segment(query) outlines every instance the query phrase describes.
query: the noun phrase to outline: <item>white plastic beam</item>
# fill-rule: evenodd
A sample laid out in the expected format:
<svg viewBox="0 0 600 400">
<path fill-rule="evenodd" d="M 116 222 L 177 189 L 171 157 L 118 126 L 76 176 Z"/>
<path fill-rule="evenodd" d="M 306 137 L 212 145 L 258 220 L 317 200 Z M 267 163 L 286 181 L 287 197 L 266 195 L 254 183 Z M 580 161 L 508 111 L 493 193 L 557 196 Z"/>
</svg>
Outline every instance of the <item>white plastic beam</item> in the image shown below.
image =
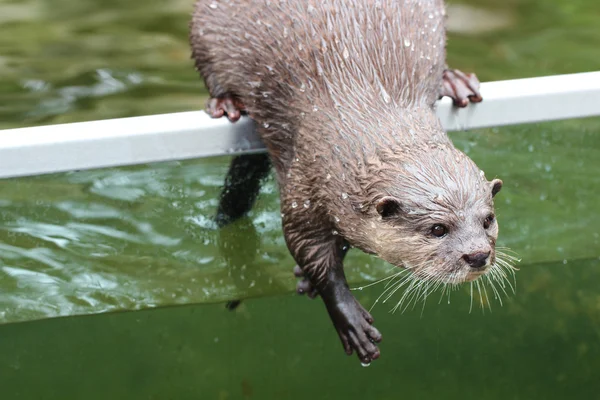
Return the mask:
<svg viewBox="0 0 600 400">
<path fill-rule="evenodd" d="M 4 130 L 0 130 L 0 178 L 36 175 L 74 170 L 141 164 L 145 163 L 264 151 L 264 147 L 254 130 L 252 121 L 245 117 L 234 125 L 223 118 L 214 120 L 201 111 L 168 114 Z M 459 130 L 594 116 L 600 116 L 600 71 L 593 72 L 482 83 L 481 90 L 484 101 L 461 109 L 453 107 L 450 99 L 444 98 L 437 104 L 437 113 L 446 129 Z"/>
</svg>

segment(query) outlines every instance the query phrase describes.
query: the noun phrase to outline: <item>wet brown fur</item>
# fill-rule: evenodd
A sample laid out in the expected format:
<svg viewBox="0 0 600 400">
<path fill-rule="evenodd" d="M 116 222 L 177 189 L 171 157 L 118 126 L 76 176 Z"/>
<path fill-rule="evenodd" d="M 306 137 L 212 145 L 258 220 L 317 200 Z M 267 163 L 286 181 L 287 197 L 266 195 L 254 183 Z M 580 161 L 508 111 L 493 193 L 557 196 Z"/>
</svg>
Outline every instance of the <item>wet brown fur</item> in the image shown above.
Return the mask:
<svg viewBox="0 0 600 400">
<path fill-rule="evenodd" d="M 497 223 L 487 231 L 481 228 L 482 221 L 493 211 L 492 188 L 500 189 L 500 181 L 488 182 L 474 163 L 452 145 L 434 112 L 434 104 L 440 94 L 445 63 L 445 16 L 443 0 L 408 0 L 403 2 L 387 0 L 266 1 L 262 0 L 229 1 L 199 0 L 193 15 L 190 39 L 196 64 L 213 98 L 230 94 L 242 102 L 253 119 L 273 161 L 280 187 L 284 234 L 289 248 L 296 261 L 315 285 L 327 280 L 328 271 L 342 264 L 343 254 L 340 250 L 345 242 L 397 265 L 423 271 L 421 277 L 458 282 L 466 280 L 469 273 L 460 256 L 474 251 L 493 250 L 497 234 Z M 442 222 L 460 234 L 442 239 L 430 237 L 429 232 L 435 222 Z M 396 214 L 383 219 L 376 207 L 388 200 L 398 205 Z"/>
</svg>

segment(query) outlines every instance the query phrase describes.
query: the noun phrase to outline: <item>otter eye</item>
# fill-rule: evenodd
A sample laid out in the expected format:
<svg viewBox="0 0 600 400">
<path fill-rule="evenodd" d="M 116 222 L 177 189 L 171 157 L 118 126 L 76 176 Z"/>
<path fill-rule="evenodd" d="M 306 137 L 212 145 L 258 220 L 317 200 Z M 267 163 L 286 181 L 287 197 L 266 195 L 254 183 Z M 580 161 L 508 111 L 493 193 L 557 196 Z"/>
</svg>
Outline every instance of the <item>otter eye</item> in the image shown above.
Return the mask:
<svg viewBox="0 0 600 400">
<path fill-rule="evenodd" d="M 438 224 L 439 225 L 434 225 L 431 230 L 431 234 L 436 237 L 441 237 L 445 236 L 448 232 L 448 230 L 446 226 Z"/>
<path fill-rule="evenodd" d="M 495 217 L 494 214 L 489 214 L 484 221 L 483 225 L 484 229 L 488 229 L 494 221 Z"/>
</svg>

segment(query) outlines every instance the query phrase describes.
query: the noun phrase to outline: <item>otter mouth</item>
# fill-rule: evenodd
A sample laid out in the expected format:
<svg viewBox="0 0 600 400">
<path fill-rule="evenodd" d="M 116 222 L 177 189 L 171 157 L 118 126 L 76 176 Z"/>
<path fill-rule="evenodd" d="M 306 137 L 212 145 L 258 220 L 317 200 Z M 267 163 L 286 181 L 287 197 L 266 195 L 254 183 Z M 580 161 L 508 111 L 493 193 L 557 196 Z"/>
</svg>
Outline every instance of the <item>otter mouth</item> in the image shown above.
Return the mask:
<svg viewBox="0 0 600 400">
<path fill-rule="evenodd" d="M 492 269 L 493 264 L 489 261 L 485 266 L 478 268 L 474 268 L 462 265 L 453 268 L 440 273 L 440 271 L 433 270 L 426 268 L 422 270 L 416 269 L 411 270 L 415 278 L 425 281 L 436 281 L 443 284 L 458 285 L 472 282 L 489 273 Z"/>
<path fill-rule="evenodd" d="M 472 282 L 489 272 L 490 268 L 490 265 L 488 265 L 483 268 L 477 269 L 470 269 L 467 273 L 464 279 L 464 283 L 468 282 Z"/>
</svg>

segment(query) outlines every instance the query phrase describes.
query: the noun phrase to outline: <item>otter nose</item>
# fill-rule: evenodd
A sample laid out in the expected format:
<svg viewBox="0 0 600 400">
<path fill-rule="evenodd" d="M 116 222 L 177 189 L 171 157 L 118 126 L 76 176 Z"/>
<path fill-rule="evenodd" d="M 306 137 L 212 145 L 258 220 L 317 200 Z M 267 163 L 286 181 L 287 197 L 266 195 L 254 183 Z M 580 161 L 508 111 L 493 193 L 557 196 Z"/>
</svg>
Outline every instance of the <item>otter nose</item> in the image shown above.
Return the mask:
<svg viewBox="0 0 600 400">
<path fill-rule="evenodd" d="M 470 267 L 475 268 L 479 268 L 483 267 L 486 263 L 488 258 L 489 257 L 491 252 L 489 251 L 487 252 L 481 252 L 463 255 L 462 257 L 467 263 Z"/>
</svg>

